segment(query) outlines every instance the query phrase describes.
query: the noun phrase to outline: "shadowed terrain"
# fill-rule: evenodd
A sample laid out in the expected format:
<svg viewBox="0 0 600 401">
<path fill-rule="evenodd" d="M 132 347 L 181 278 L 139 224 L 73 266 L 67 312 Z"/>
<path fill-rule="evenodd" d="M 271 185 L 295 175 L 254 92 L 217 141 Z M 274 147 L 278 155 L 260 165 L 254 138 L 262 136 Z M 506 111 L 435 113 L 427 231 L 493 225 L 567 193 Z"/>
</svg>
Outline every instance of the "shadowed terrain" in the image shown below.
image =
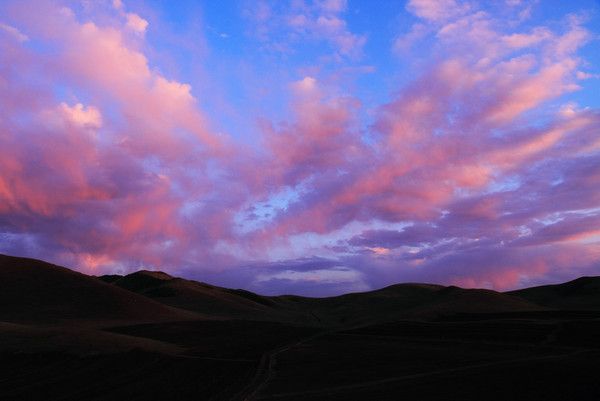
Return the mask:
<svg viewBox="0 0 600 401">
<path fill-rule="evenodd" d="M 96 323 L 106 320 L 145 321 L 174 320 L 200 317 L 191 313 L 173 308 L 121 288 L 107 284 L 95 278 L 58 266 L 36 260 L 0 255 L 0 315 L 3 321 L 43 323 L 52 323 L 79 320 Z"/>
<path fill-rule="evenodd" d="M 326 298 L 309 298 L 288 295 L 269 297 L 178 278 L 161 272 L 141 271 L 124 276 L 88 276 L 41 261 L 0 255 L 0 400 L 106 400 L 188 399 L 224 400 L 395 400 L 400 398 L 419 400 L 600 400 L 600 278 L 586 277 L 563 284 L 530 288 L 506 293 L 426 284 L 400 284 L 373 291 Z"/>
<path fill-rule="evenodd" d="M 101 276 L 99 279 L 118 287 L 140 294 L 169 306 L 200 313 L 215 317 L 232 318 L 236 317 L 245 318 L 254 317 L 258 319 L 284 318 L 278 314 L 275 302 L 265 297 L 242 290 L 231 290 L 199 282 L 173 277 L 165 273 L 142 270 L 125 276 Z"/>
<path fill-rule="evenodd" d="M 509 294 L 514 295 L 538 304 L 553 308 L 562 309 L 582 310 L 593 309 L 600 309 L 600 277 L 582 277 L 566 283 L 553 285 L 548 285 L 530 288 L 509 292 Z"/>
</svg>

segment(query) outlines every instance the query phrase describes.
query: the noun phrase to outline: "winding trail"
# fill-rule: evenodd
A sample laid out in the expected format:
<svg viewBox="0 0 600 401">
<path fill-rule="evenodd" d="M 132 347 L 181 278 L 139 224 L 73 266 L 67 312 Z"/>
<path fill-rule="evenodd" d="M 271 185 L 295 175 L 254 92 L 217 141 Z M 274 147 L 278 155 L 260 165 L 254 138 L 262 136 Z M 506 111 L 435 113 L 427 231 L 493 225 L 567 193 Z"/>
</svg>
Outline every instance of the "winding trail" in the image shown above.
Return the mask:
<svg viewBox="0 0 600 401">
<path fill-rule="evenodd" d="M 521 358 L 502 361 L 483 363 L 422 373 L 382 379 L 320 389 L 297 392 L 291 392 L 275 394 L 260 398 L 266 400 L 291 397 L 320 395 L 323 396 L 333 395 L 367 387 L 375 387 L 383 384 L 396 383 L 418 379 L 459 372 L 465 372 L 499 366 L 509 366 L 525 362 L 530 362 L 559 359 L 569 356 L 573 356 L 587 352 L 591 350 L 579 350 L 568 354 Z"/>
<path fill-rule="evenodd" d="M 387 378 L 351 384 L 312 390 L 274 394 L 260 397 L 261 392 L 273 377 L 277 360 L 277 356 L 295 347 L 324 336 L 346 331 L 348 328 L 334 330 L 326 330 L 267 352 L 263 354 L 252 380 L 230 400 L 235 401 L 252 401 L 260 399 L 268 400 L 291 397 L 320 395 L 324 396 L 342 393 L 352 390 L 392 383 L 396 383 L 441 375 L 495 367 L 516 365 L 521 363 L 559 359 L 590 352 L 589 349 L 574 347 L 554 347 L 564 351 L 568 349 L 571 352 L 552 355 L 536 356 L 489 362 L 414 374 Z M 471 343 L 479 341 L 467 341 L 456 339 L 446 339 L 442 340 L 426 339 L 421 342 Z M 405 338 L 397 336 L 389 336 L 343 333 L 342 335 L 354 336 L 381 337 L 409 340 L 416 340 L 413 338 Z M 507 344 L 501 341 L 487 342 L 482 343 Z"/>
<path fill-rule="evenodd" d="M 300 345 L 318 338 L 332 333 L 332 331 L 323 331 L 325 332 L 320 332 L 283 346 L 267 352 L 263 354 L 252 380 L 239 392 L 231 398 L 231 401 L 251 401 L 256 400 L 259 394 L 266 386 L 271 379 L 273 377 L 278 355 Z"/>
</svg>

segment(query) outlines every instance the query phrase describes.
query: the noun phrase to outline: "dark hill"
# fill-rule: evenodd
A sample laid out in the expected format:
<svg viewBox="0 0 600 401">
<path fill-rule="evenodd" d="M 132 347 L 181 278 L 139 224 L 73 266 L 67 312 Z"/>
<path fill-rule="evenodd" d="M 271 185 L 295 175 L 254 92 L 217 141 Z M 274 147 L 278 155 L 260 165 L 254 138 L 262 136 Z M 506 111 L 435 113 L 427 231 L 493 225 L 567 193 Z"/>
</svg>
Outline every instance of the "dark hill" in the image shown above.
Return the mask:
<svg viewBox="0 0 600 401">
<path fill-rule="evenodd" d="M 600 277 L 583 277 L 561 284 L 539 286 L 513 291 L 506 293 L 513 296 L 517 296 L 532 302 L 549 307 L 554 308 L 568 310 L 593 310 L 600 309 Z"/>
<path fill-rule="evenodd" d="M 129 290 L 153 299 L 166 305 L 217 317 L 228 318 L 249 318 L 261 320 L 286 320 L 282 312 L 273 301 L 268 298 L 243 290 L 232 290 L 210 285 L 205 283 L 173 277 L 163 272 L 142 270 L 125 276 L 120 277 L 115 280 L 109 279 L 113 285 Z"/>
<path fill-rule="evenodd" d="M 234 290 L 177 278 L 161 272 L 141 271 L 125 276 L 115 275 L 92 277 L 41 261 L 0 255 L 0 361 L 0 399 L 4 400 L 138 400 L 155 399 L 268 400 L 424 400 L 600 400 L 600 327 L 598 299 L 600 278 L 586 277 L 563 284 L 525 289 L 508 293 L 426 284 L 399 284 L 372 291 L 324 298 L 310 298 L 290 295 L 269 297 L 242 290 Z"/>
<path fill-rule="evenodd" d="M 586 277 L 564 284 L 538 287 L 505 293 L 481 289 L 466 289 L 429 284 L 399 284 L 372 291 L 324 298 L 310 298 L 295 296 L 263 296 L 244 290 L 233 290 L 171 276 L 167 273 L 143 270 L 125 276 L 111 275 L 95 278 L 37 260 L 1 256 L 0 261 L 0 321 L 51 321 L 57 319 L 168 319 L 195 316 L 185 311 L 195 312 L 201 316 L 224 319 L 266 320 L 325 326 L 356 325 L 410 318 L 429 319 L 467 313 L 504 313 L 546 310 L 550 308 L 575 309 L 600 309 L 600 278 Z"/>
<path fill-rule="evenodd" d="M 194 317 L 191 313 L 176 310 L 133 293 L 103 282 L 95 278 L 58 266 L 38 260 L 0 255 L 0 321 L 23 322 L 54 322 L 74 319 L 79 320 L 120 320 L 141 321 L 180 320 Z"/>
<path fill-rule="evenodd" d="M 521 298 L 489 290 L 479 289 L 466 289 L 429 284 L 415 284 L 407 283 L 394 285 L 377 290 L 367 292 L 347 294 L 335 297 L 323 298 L 307 298 L 292 296 L 275 297 L 280 303 L 291 309 L 305 310 L 322 324 L 329 325 L 363 324 L 409 318 L 428 319 L 462 313 L 507 312 L 536 311 L 544 308 Z"/>
<path fill-rule="evenodd" d="M 244 290 L 232 290 L 190 280 L 173 277 L 165 273 L 142 270 L 116 279 L 110 278 L 112 284 L 151 298 L 166 305 L 197 312 L 214 317 L 225 318 L 283 321 L 324 326 L 354 325 L 408 318 L 429 318 L 452 315 L 459 313 L 493 313 L 535 311 L 546 309 L 521 298 L 489 290 L 477 289 L 466 289 L 429 284 L 409 283 L 392 285 L 378 290 L 323 298 L 310 298 L 290 295 L 270 297 L 260 295 Z"/>
</svg>

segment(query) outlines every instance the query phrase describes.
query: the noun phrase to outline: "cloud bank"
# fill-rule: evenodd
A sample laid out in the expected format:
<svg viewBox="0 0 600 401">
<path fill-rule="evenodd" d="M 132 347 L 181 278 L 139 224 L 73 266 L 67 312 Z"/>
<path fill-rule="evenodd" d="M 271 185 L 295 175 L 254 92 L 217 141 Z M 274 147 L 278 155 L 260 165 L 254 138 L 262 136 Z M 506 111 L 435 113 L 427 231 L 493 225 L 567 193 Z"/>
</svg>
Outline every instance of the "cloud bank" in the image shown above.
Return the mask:
<svg viewBox="0 0 600 401">
<path fill-rule="evenodd" d="M 584 88 L 597 74 L 580 52 L 598 39 L 586 24 L 585 10 L 561 16 L 560 23 L 529 19 L 533 6 L 512 2 L 498 11 L 473 2 L 414 0 L 397 9 L 413 21 L 398 36 L 389 38 L 389 57 L 409 58 L 414 67 L 401 84 L 386 83 L 387 95 L 370 104 L 353 83 L 378 70 L 369 66 L 369 34 L 351 30 L 352 1 L 295 2 L 283 10 L 275 3 L 252 3 L 239 11 L 258 58 L 267 63 L 295 63 L 293 76 L 247 76 L 237 84 L 251 91 L 264 83 L 280 85 L 275 102 L 286 105 L 277 118 L 256 115 L 256 128 L 234 133 L 219 130 L 221 116 L 204 107 L 219 94 L 199 91 L 159 66 L 163 57 L 153 49 L 152 35 L 161 35 L 160 15 L 143 8 L 134 13 L 122 0 L 87 8 L 64 2 L 37 2 L 35 15 L 27 2 L 7 2 L 1 6 L 0 38 L 0 251 L 49 259 L 94 274 L 151 268 L 271 294 L 289 292 L 319 296 L 365 290 L 401 281 L 419 281 L 504 289 L 600 273 L 600 110 L 571 102 L 568 97 Z M 313 46 L 316 57 L 300 54 L 296 46 Z M 252 113 L 229 105 L 237 114 Z"/>
</svg>

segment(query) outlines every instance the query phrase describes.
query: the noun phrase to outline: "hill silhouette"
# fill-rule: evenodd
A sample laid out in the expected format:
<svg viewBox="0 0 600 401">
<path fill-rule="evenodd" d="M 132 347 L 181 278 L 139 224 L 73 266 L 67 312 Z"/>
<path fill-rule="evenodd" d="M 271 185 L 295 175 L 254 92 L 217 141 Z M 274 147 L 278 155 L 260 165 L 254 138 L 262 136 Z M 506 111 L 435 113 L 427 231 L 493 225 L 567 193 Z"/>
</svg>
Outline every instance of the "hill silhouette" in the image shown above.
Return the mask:
<svg viewBox="0 0 600 401">
<path fill-rule="evenodd" d="M 321 298 L 312 298 L 289 295 L 266 297 L 242 289 L 233 290 L 190 280 L 173 277 L 163 272 L 142 270 L 125 276 L 101 276 L 101 280 L 145 296 L 163 304 L 218 318 L 239 318 L 288 322 L 292 321 L 323 326 L 335 326 L 353 324 L 361 324 L 393 320 L 401 318 L 429 318 L 458 313 L 536 311 L 546 309 L 523 298 L 488 290 L 478 289 L 465 289 L 429 284 L 410 283 L 393 285 L 379 290 Z"/>
<path fill-rule="evenodd" d="M 600 371 L 600 277 L 584 277 L 567 283 L 506 292 L 416 283 L 395 284 L 378 290 L 321 298 L 310 298 L 291 295 L 265 296 L 240 289 L 229 289 L 171 276 L 167 273 L 143 270 L 127 275 L 88 276 L 43 261 L 0 255 L 0 361 L 0 400 L 123 400 L 140 399 L 283 400 L 395 400 L 400 398 L 426 400 L 544 400 L 551 401 L 600 399 L 600 386 L 596 372 Z"/>
<path fill-rule="evenodd" d="M 0 321 L 19 322 L 49 323 L 70 320 L 86 320 L 90 322 L 106 320 L 149 321 L 179 320 L 193 318 L 193 314 L 172 308 L 121 288 L 107 284 L 95 278 L 55 265 L 38 260 L 0 255 Z"/>
<path fill-rule="evenodd" d="M 578 310 L 593 310 L 600 309 L 600 277 L 582 277 L 565 283 L 552 285 L 547 285 L 522 289 L 508 292 L 508 294 L 522 298 L 534 303 L 548 307 L 557 309 Z"/>
<path fill-rule="evenodd" d="M 271 307 L 275 304 L 267 298 L 242 290 L 231 290 L 195 281 L 173 277 L 163 272 L 142 270 L 125 276 L 115 277 L 100 277 L 100 279 L 114 285 L 145 296 L 169 306 L 196 312 L 215 317 L 226 318 L 247 318 L 254 317 L 258 319 L 275 319 L 278 311 Z"/>
<path fill-rule="evenodd" d="M 0 297 L 3 320 L 19 322 L 76 319 L 101 319 L 175 320 L 188 318 L 245 319 L 291 322 L 321 326 L 332 326 L 364 324 L 411 318 L 431 319 L 463 313 L 507 313 L 542 311 L 556 309 L 600 309 L 600 278 L 585 277 L 563 284 L 536 287 L 504 293 L 482 289 L 463 289 L 458 287 L 416 283 L 395 284 L 378 290 L 321 298 L 312 298 L 290 295 L 268 297 L 239 289 L 229 289 L 191 280 L 174 277 L 164 272 L 141 270 L 128 275 L 89 276 L 38 260 L 1 255 L 0 260 L 0 278 L 4 287 Z"/>
</svg>

